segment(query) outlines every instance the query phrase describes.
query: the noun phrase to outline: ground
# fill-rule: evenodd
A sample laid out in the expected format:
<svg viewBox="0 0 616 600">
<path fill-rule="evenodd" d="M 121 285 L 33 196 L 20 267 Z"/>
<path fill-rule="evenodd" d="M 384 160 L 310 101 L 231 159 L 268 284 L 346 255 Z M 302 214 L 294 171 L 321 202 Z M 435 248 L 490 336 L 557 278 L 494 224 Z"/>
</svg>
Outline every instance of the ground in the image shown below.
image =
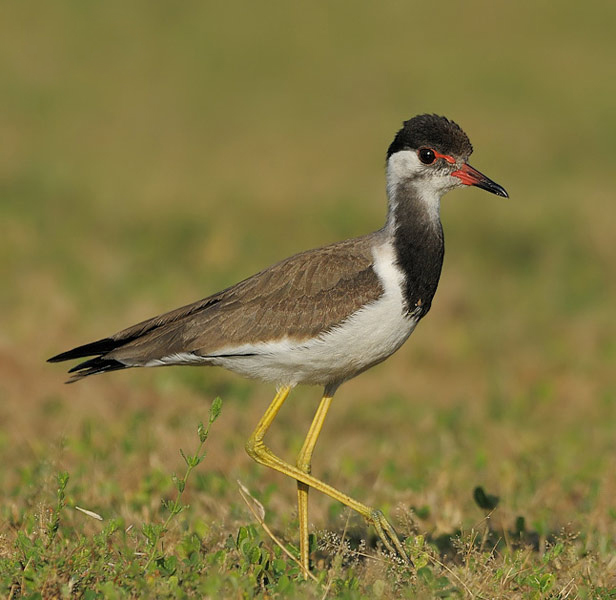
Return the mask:
<svg viewBox="0 0 616 600">
<path fill-rule="evenodd" d="M 217 8 L 194 2 L 178 5 L 61 2 L 52 6 L 6 5 L 0 24 L 0 219 L 0 306 L 3 315 L 0 333 L 0 583 L 6 598 L 307 597 L 616 598 L 616 381 L 614 147 L 614 7 L 597 2 L 491 4 L 410 6 L 399 3 L 291 9 L 283 3 L 261 7 L 233 3 Z M 442 203 L 447 257 L 433 309 L 396 356 L 339 389 L 315 453 L 312 472 L 366 503 L 382 508 L 402 535 L 415 564 L 407 568 L 383 553 L 369 527 L 335 503 L 313 492 L 309 518 L 315 534 L 313 579 L 304 582 L 296 563 L 278 547 L 275 538 L 293 555 L 296 550 L 295 483 L 253 464 L 242 447 L 275 390 L 215 369 L 165 368 L 113 373 L 65 387 L 63 366 L 44 363 L 49 356 L 214 292 L 292 253 L 375 229 L 385 220 L 384 153 L 402 120 L 429 110 L 459 121 L 476 148 L 470 163 L 509 190 L 508 201 L 475 189 L 452 192 Z M 315 387 L 294 390 L 267 440 L 283 457 L 295 457 L 321 394 Z M 200 447 L 198 428 L 219 396 L 223 407 L 203 446 L 206 455 L 182 484 L 188 458 Z"/>
</svg>

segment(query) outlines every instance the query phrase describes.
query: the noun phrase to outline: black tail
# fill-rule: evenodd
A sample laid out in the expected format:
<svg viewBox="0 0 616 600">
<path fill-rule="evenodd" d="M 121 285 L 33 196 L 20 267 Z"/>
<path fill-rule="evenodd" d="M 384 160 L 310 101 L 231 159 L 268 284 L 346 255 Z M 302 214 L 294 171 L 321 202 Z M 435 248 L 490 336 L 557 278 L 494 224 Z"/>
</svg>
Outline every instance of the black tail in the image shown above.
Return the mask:
<svg viewBox="0 0 616 600">
<path fill-rule="evenodd" d="M 128 340 L 115 340 L 111 338 L 106 338 L 80 346 L 68 351 L 62 353 L 48 359 L 48 362 L 58 362 L 80 358 L 84 358 L 94 356 L 70 369 L 68 373 L 74 373 L 67 383 L 72 383 L 87 376 L 127 368 L 126 365 L 114 359 L 106 359 L 105 355 L 115 349 L 125 344 Z"/>
<path fill-rule="evenodd" d="M 126 340 L 118 341 L 111 338 L 105 338 L 100 340 L 83 345 L 49 358 L 47 362 L 58 362 L 97 355 L 103 355 L 126 343 Z"/>
</svg>

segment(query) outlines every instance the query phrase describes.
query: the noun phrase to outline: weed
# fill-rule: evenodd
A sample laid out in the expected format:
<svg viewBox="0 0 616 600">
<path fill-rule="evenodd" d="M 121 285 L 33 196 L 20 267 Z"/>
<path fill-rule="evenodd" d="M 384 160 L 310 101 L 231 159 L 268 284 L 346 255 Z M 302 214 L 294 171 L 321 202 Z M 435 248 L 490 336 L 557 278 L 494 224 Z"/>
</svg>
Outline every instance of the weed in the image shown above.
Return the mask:
<svg viewBox="0 0 616 600">
<path fill-rule="evenodd" d="M 222 400 L 217 396 L 211 404 L 207 427 L 199 422 L 198 429 L 198 435 L 200 443 L 194 455 L 187 455 L 180 449 L 180 453 L 186 464 L 186 470 L 184 475 L 181 479 L 174 475 L 172 478 L 177 490 L 176 498 L 172 501 L 163 500 L 163 506 L 169 514 L 163 524 L 143 524 L 142 530 L 147 540 L 149 552 L 144 569 L 147 572 L 154 559 L 160 567 L 169 571 L 169 561 L 175 562 L 173 558 L 166 562 L 163 555 L 157 555 L 158 544 L 162 536 L 167 532 L 172 519 L 183 511 L 185 507 L 181 502 L 182 495 L 185 489 L 186 483 L 193 469 L 201 463 L 205 457 L 204 447 L 209 435 L 210 427 L 220 415 L 222 407 Z"/>
</svg>

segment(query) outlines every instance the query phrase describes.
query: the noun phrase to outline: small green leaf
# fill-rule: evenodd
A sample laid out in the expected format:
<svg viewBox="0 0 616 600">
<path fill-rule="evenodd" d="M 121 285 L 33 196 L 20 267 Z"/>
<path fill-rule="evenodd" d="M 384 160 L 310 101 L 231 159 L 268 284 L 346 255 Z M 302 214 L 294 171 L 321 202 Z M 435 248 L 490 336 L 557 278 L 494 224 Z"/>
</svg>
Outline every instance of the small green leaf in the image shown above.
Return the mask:
<svg viewBox="0 0 616 600">
<path fill-rule="evenodd" d="M 144 523 L 142 526 L 142 531 L 146 538 L 148 543 L 151 547 L 156 545 L 161 534 L 163 530 L 163 526 L 159 524 L 150 524 Z"/>
<path fill-rule="evenodd" d="M 199 422 L 198 429 L 198 433 L 201 443 L 205 442 L 208 436 L 208 431 L 204 426 L 202 422 Z"/>
<path fill-rule="evenodd" d="M 417 577 L 421 579 L 426 583 L 432 583 L 435 579 L 434 575 L 432 571 L 429 566 L 425 566 L 417 570 Z"/>
<path fill-rule="evenodd" d="M 216 397 L 213 401 L 211 407 L 210 406 L 209 423 L 211 424 L 220 416 L 222 407 L 222 401 L 220 397 Z"/>
<path fill-rule="evenodd" d="M 242 525 L 239 529 L 237 536 L 236 543 L 236 545 L 239 549 L 241 542 L 242 542 L 249 537 L 248 531 L 246 527 Z"/>
<path fill-rule="evenodd" d="M 249 556 L 249 560 L 251 564 L 256 564 L 260 563 L 262 555 L 261 548 L 254 546 L 250 552 Z"/>
<path fill-rule="evenodd" d="M 291 587 L 291 582 L 289 578 L 284 573 L 279 579 L 276 586 L 276 590 L 281 593 L 283 593 Z"/>
<path fill-rule="evenodd" d="M 286 568 L 286 561 L 282 559 L 278 558 L 272 562 L 272 567 L 276 575 L 280 575 L 285 572 Z"/>
<path fill-rule="evenodd" d="M 171 478 L 175 486 L 181 494 L 184 491 L 186 483 L 184 478 L 178 478 L 176 474 L 172 474 Z M 189 461 L 191 457 L 189 457 Z"/>
<path fill-rule="evenodd" d="M 69 478 L 69 473 L 65 471 L 58 473 L 57 478 L 59 489 L 58 491 L 64 492 L 66 488 Z"/>
<path fill-rule="evenodd" d="M 542 594 L 549 592 L 553 586 L 555 581 L 555 577 L 550 573 L 544 573 L 539 579 L 539 588 Z"/>
</svg>

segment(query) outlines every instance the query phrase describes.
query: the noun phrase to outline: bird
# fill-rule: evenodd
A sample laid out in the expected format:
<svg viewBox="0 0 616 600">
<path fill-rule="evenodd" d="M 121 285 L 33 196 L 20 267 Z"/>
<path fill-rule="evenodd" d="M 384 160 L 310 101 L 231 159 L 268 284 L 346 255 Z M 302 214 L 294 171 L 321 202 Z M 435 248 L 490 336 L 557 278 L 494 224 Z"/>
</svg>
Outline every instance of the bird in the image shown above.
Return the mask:
<svg viewBox="0 0 616 600">
<path fill-rule="evenodd" d="M 372 233 L 295 254 L 226 289 L 198 301 L 144 321 L 109 336 L 53 356 L 48 362 L 87 359 L 71 368 L 68 384 L 92 375 L 130 368 L 175 365 L 220 366 L 247 378 L 256 378 L 275 384 L 276 395 L 246 443 L 246 451 L 255 461 L 296 480 L 300 546 L 299 561 L 306 576 L 309 568 L 308 496 L 311 487 L 348 506 L 374 527 L 386 551 L 409 563 L 409 557 L 395 530 L 381 511 L 358 501 L 311 474 L 313 452 L 336 390 L 345 382 L 381 362 L 398 350 L 430 309 L 439 282 L 444 256 L 444 241 L 439 202 L 444 194 L 459 187 L 474 186 L 508 199 L 505 189 L 467 163 L 473 149 L 467 134 L 453 120 L 434 114 L 421 114 L 403 122 L 386 152 L 386 191 L 388 207 L 384 226 Z M 324 392 L 294 465 L 273 454 L 263 440 L 292 389 L 298 384 L 319 385 Z"/>
</svg>

